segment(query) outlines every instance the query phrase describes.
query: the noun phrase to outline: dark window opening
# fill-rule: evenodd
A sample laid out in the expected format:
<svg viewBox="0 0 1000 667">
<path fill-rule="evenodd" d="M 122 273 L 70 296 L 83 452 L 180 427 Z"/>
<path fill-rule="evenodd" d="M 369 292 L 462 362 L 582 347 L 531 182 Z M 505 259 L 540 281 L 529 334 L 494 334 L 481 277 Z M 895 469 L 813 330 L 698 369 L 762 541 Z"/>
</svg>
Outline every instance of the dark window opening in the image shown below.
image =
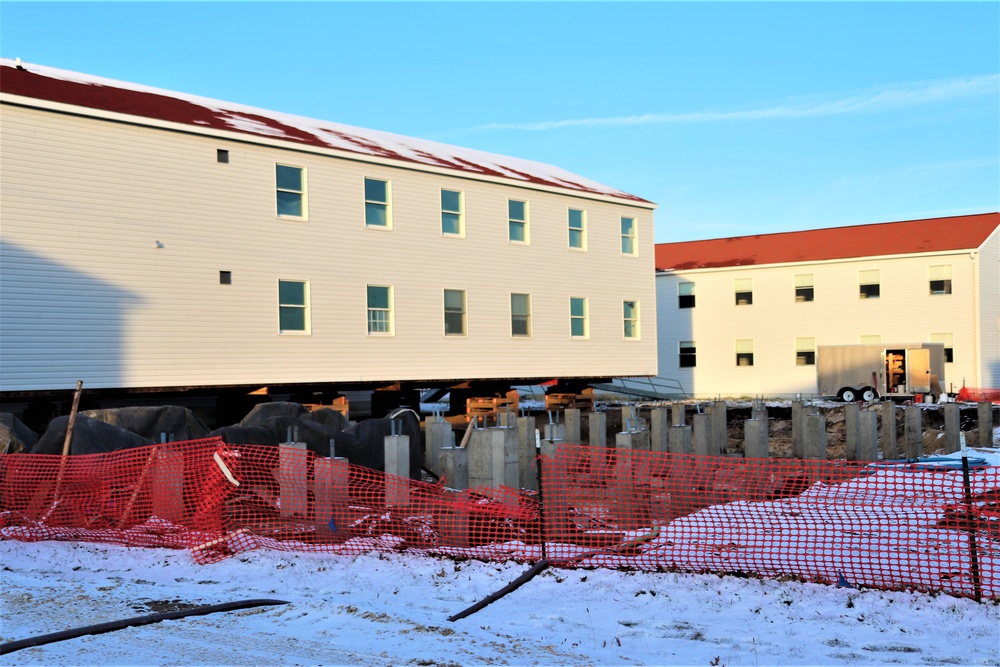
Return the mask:
<svg viewBox="0 0 1000 667">
<path fill-rule="evenodd" d="M 753 353 L 736 353 L 736 366 L 753 366 Z"/>
<path fill-rule="evenodd" d="M 815 351 L 800 351 L 796 353 L 796 365 L 799 366 L 815 365 Z"/>
<path fill-rule="evenodd" d="M 752 305 L 753 301 L 752 292 L 735 292 L 735 299 L 736 305 Z"/>
<path fill-rule="evenodd" d="M 945 362 L 949 363 L 953 363 L 953 348 L 949 347 L 944 347 L 944 354 Z"/>
<path fill-rule="evenodd" d="M 810 287 L 800 287 L 795 289 L 795 302 L 812 302 L 814 299 L 814 288 Z"/>
<path fill-rule="evenodd" d="M 217 149 L 217 161 L 220 163 L 229 163 L 229 151 L 225 149 Z"/>
<path fill-rule="evenodd" d="M 696 367 L 696 349 L 694 345 L 686 345 L 682 344 L 679 349 L 679 368 L 691 368 Z"/>
<path fill-rule="evenodd" d="M 860 287 L 860 298 L 864 299 L 871 298 L 879 298 L 880 294 L 880 284 L 862 284 Z"/>
<path fill-rule="evenodd" d="M 935 295 L 951 294 L 952 292 L 951 280 L 930 280 L 930 294 Z"/>
<path fill-rule="evenodd" d="M 691 308 L 695 307 L 695 295 L 680 295 L 678 298 L 678 308 Z"/>
<path fill-rule="evenodd" d="M 219 280 L 220 284 L 227 285 L 232 284 L 232 271 L 219 271 Z"/>
</svg>

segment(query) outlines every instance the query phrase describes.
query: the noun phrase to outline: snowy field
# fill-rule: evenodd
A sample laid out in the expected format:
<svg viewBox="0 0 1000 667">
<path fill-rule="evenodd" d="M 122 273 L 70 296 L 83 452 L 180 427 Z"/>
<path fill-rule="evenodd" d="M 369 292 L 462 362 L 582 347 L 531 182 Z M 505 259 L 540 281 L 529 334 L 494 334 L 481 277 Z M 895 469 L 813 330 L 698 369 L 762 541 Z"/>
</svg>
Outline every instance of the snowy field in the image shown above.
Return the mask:
<svg viewBox="0 0 1000 667">
<path fill-rule="evenodd" d="M 184 618 L 20 650 L 0 658 L 3 665 L 810 665 L 1000 665 L 1000 605 L 950 597 L 710 575 L 632 573 L 607 570 L 548 570 L 473 616 L 451 623 L 447 619 L 520 576 L 526 565 L 461 562 L 393 553 L 351 557 L 285 553 L 261 549 L 210 565 L 194 565 L 188 552 L 63 542 L 28 543 L 0 540 L 2 571 L 2 642 L 193 605 L 262 598 L 285 600 L 290 604 Z"/>
</svg>

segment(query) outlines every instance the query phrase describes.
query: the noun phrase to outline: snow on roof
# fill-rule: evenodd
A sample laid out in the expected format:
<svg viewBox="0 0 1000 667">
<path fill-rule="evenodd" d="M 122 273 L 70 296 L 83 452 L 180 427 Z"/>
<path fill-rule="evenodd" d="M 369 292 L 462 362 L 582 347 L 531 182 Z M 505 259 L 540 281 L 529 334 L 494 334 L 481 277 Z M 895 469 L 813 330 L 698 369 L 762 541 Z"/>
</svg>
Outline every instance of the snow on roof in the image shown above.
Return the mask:
<svg viewBox="0 0 1000 667">
<path fill-rule="evenodd" d="M 410 163 L 415 163 L 480 175 L 629 200 L 633 202 L 648 204 L 646 200 L 585 178 L 551 165 L 389 133 L 283 113 L 59 69 L 0 58 L 0 92 L 8 94 L 158 120 L 236 132 Z"/>
<path fill-rule="evenodd" d="M 1000 225 L 1000 212 L 982 214 L 885 223 L 673 243 L 656 244 L 655 260 L 657 271 L 685 270 L 817 261 L 977 249 Z"/>
</svg>

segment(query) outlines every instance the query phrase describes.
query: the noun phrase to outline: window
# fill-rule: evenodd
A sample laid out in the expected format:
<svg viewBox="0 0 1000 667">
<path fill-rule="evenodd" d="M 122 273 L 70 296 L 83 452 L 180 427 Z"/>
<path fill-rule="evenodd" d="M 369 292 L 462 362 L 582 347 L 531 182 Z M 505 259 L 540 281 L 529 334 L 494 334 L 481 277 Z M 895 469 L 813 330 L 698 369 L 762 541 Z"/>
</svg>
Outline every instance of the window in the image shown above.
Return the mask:
<svg viewBox="0 0 1000 667">
<path fill-rule="evenodd" d="M 880 287 L 879 270 L 867 270 L 859 272 L 859 294 L 861 299 L 879 298 L 880 294 Z"/>
<path fill-rule="evenodd" d="M 441 189 L 441 224 L 442 234 L 452 236 L 464 236 L 463 192 L 447 190 Z"/>
<path fill-rule="evenodd" d="M 220 284 L 227 285 L 232 285 L 232 271 L 219 271 L 219 278 Z"/>
<path fill-rule="evenodd" d="M 511 332 L 512 336 L 521 337 L 526 337 L 531 335 L 531 307 L 529 294 L 517 294 L 513 293 L 510 295 L 511 317 Z"/>
<path fill-rule="evenodd" d="M 744 279 L 737 279 L 734 281 L 735 295 L 735 301 L 736 305 L 752 305 L 753 301 L 752 286 L 752 278 L 746 278 Z"/>
<path fill-rule="evenodd" d="M 813 274 L 803 274 L 794 276 L 795 302 L 812 302 L 814 299 L 814 291 Z"/>
<path fill-rule="evenodd" d="M 696 366 L 696 348 L 695 341 L 679 341 L 679 368 L 692 368 Z"/>
<path fill-rule="evenodd" d="M 753 366 L 753 339 L 738 339 L 735 341 L 736 361 L 736 366 Z"/>
<path fill-rule="evenodd" d="M 691 308 L 695 307 L 695 283 L 686 282 L 678 283 L 678 308 Z"/>
<path fill-rule="evenodd" d="M 226 149 L 217 149 L 217 162 L 225 164 L 229 162 L 229 151 Z"/>
<path fill-rule="evenodd" d="M 466 294 L 465 290 L 446 290 L 444 292 L 444 317 L 445 335 L 460 336 L 466 335 Z"/>
<path fill-rule="evenodd" d="M 365 198 L 365 225 L 369 227 L 391 229 L 390 193 L 389 182 L 384 180 L 364 178 Z"/>
<path fill-rule="evenodd" d="M 528 226 L 528 216 L 527 203 L 522 201 L 512 200 L 508 200 L 508 206 L 509 228 L 509 241 L 519 243 L 523 243 L 527 244 L 529 241 Z"/>
<path fill-rule="evenodd" d="M 369 335 L 388 334 L 393 334 L 392 290 L 390 286 L 367 285 L 367 323 Z"/>
<path fill-rule="evenodd" d="M 812 337 L 795 338 L 796 354 L 796 366 L 811 366 L 815 365 L 815 339 Z"/>
<path fill-rule="evenodd" d="M 929 267 L 929 289 L 931 295 L 943 295 L 952 293 L 951 265 L 941 265 L 939 266 L 933 266 Z"/>
<path fill-rule="evenodd" d="M 585 338 L 589 336 L 588 315 L 588 302 L 587 298 L 570 297 L 570 314 L 571 336 L 575 338 Z"/>
<path fill-rule="evenodd" d="M 929 342 L 936 343 L 941 343 L 944 347 L 944 359 L 946 363 L 953 363 L 953 335 L 950 333 L 932 333 L 929 338 Z"/>
<path fill-rule="evenodd" d="M 639 305 L 637 301 L 623 301 L 623 313 L 624 335 L 625 339 L 639 339 Z"/>
<path fill-rule="evenodd" d="M 881 335 L 860 335 L 859 338 L 859 344 L 881 344 Z"/>
<path fill-rule="evenodd" d="M 621 219 L 621 252 L 625 255 L 637 255 L 636 233 L 637 235 L 636 222 L 634 218 L 622 216 Z"/>
<path fill-rule="evenodd" d="M 283 217 L 306 218 L 305 192 L 305 174 L 303 168 L 278 164 L 276 168 L 276 196 L 277 216 Z"/>
<path fill-rule="evenodd" d="M 279 333 L 309 333 L 309 285 L 307 281 L 278 280 L 279 311 Z"/>
<path fill-rule="evenodd" d="M 568 214 L 568 223 L 569 247 L 572 249 L 586 250 L 586 212 L 582 210 L 569 209 Z"/>
</svg>

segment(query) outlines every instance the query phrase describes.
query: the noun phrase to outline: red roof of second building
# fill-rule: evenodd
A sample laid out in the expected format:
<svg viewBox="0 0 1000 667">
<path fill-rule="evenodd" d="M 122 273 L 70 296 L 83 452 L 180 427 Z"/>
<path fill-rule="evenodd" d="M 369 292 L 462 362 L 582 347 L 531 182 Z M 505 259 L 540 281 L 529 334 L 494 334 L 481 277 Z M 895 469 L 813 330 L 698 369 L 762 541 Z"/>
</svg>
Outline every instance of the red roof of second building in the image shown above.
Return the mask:
<svg viewBox="0 0 1000 667">
<path fill-rule="evenodd" d="M 838 259 L 948 251 L 978 248 L 1000 225 L 1000 212 L 982 214 L 780 233 L 662 244 L 656 246 L 656 270 L 684 270 L 819 261 Z"/>
</svg>

